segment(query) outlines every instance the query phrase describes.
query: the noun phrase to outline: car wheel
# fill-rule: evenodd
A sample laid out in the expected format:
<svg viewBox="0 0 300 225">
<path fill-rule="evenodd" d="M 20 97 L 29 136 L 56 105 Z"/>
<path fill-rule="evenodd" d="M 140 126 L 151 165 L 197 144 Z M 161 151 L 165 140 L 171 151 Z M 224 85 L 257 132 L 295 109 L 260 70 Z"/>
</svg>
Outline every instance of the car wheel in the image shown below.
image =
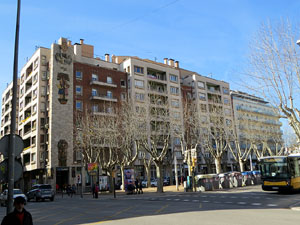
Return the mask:
<svg viewBox="0 0 300 225">
<path fill-rule="evenodd" d="M 52 197 L 51 196 L 50 201 L 54 201 L 54 197 Z"/>
</svg>

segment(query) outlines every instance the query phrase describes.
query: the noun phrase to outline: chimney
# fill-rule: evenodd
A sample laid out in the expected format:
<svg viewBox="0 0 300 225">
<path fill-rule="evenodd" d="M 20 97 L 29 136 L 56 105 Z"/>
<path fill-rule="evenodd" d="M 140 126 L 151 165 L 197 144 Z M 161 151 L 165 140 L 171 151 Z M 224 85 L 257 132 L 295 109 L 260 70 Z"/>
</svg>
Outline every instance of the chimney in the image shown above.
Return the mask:
<svg viewBox="0 0 300 225">
<path fill-rule="evenodd" d="M 119 62 L 119 58 L 117 56 L 115 59 L 115 63 L 118 64 Z"/>
<path fill-rule="evenodd" d="M 179 68 L 179 61 L 175 61 L 175 68 Z"/>
<path fill-rule="evenodd" d="M 116 56 L 114 55 L 111 56 L 112 63 L 115 63 Z"/>
<path fill-rule="evenodd" d="M 168 58 L 164 58 L 164 64 L 168 65 L 166 64 L 168 64 L 167 61 L 168 63 Z"/>
<path fill-rule="evenodd" d="M 69 40 L 68 39 L 67 45 L 70 46 L 72 45 L 72 42 Z"/>
<path fill-rule="evenodd" d="M 80 44 L 83 45 L 84 43 L 84 39 L 80 39 Z"/>
<path fill-rule="evenodd" d="M 105 54 L 105 60 L 106 62 L 110 62 L 110 55 L 109 54 Z"/>
<path fill-rule="evenodd" d="M 169 59 L 169 66 L 172 66 L 173 68 L 174 64 L 174 59 Z"/>
</svg>

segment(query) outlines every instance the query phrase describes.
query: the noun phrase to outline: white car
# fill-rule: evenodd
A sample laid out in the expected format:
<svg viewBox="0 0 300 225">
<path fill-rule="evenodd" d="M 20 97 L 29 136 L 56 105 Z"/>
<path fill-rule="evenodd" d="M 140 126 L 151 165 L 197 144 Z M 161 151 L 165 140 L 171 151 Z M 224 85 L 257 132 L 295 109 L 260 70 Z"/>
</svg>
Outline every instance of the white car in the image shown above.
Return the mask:
<svg viewBox="0 0 300 225">
<path fill-rule="evenodd" d="M 8 192 L 8 191 L 6 188 L 3 192 L 2 194 L 1 192 L 0 198 L 0 202 L 1 206 L 5 206 L 7 202 Z M 23 194 L 22 190 L 18 189 L 14 189 L 13 192 L 13 199 L 15 199 L 17 197 L 23 197 L 25 200 L 25 205 L 27 201 L 27 198 L 25 194 Z"/>
<path fill-rule="evenodd" d="M 151 180 L 151 187 L 157 187 L 157 179 L 153 179 L 155 180 Z"/>
</svg>

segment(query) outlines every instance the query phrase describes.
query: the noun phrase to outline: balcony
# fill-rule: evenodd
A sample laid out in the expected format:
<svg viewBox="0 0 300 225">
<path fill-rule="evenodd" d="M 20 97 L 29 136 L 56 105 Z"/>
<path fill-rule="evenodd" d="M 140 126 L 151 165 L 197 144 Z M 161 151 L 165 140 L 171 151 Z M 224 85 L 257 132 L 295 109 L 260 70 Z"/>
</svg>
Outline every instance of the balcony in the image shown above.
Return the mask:
<svg viewBox="0 0 300 225">
<path fill-rule="evenodd" d="M 113 83 L 101 82 L 102 81 L 92 80 L 90 83 L 90 85 L 97 85 L 104 86 L 113 87 L 117 87 L 117 84 Z"/>
<path fill-rule="evenodd" d="M 112 97 L 114 96 L 99 94 L 95 94 L 97 95 L 93 95 L 89 98 L 92 100 L 99 100 L 113 102 L 117 102 L 117 98 Z"/>
<path fill-rule="evenodd" d="M 117 114 L 113 113 L 102 111 L 96 111 L 92 112 L 94 114 L 92 115 L 105 116 L 111 116 L 115 117 L 116 115 Z"/>
</svg>

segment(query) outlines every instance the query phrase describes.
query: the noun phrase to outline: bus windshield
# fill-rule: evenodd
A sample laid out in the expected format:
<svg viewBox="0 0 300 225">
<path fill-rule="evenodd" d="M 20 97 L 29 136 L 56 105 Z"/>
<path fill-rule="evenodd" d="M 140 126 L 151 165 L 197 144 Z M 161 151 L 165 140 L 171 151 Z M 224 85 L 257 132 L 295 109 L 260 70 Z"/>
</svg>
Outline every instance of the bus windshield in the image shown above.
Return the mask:
<svg viewBox="0 0 300 225">
<path fill-rule="evenodd" d="M 286 158 L 281 158 L 277 159 L 275 158 L 272 158 L 264 160 L 261 163 L 261 174 L 263 178 L 288 178 L 288 169 L 287 162 Z"/>
</svg>

